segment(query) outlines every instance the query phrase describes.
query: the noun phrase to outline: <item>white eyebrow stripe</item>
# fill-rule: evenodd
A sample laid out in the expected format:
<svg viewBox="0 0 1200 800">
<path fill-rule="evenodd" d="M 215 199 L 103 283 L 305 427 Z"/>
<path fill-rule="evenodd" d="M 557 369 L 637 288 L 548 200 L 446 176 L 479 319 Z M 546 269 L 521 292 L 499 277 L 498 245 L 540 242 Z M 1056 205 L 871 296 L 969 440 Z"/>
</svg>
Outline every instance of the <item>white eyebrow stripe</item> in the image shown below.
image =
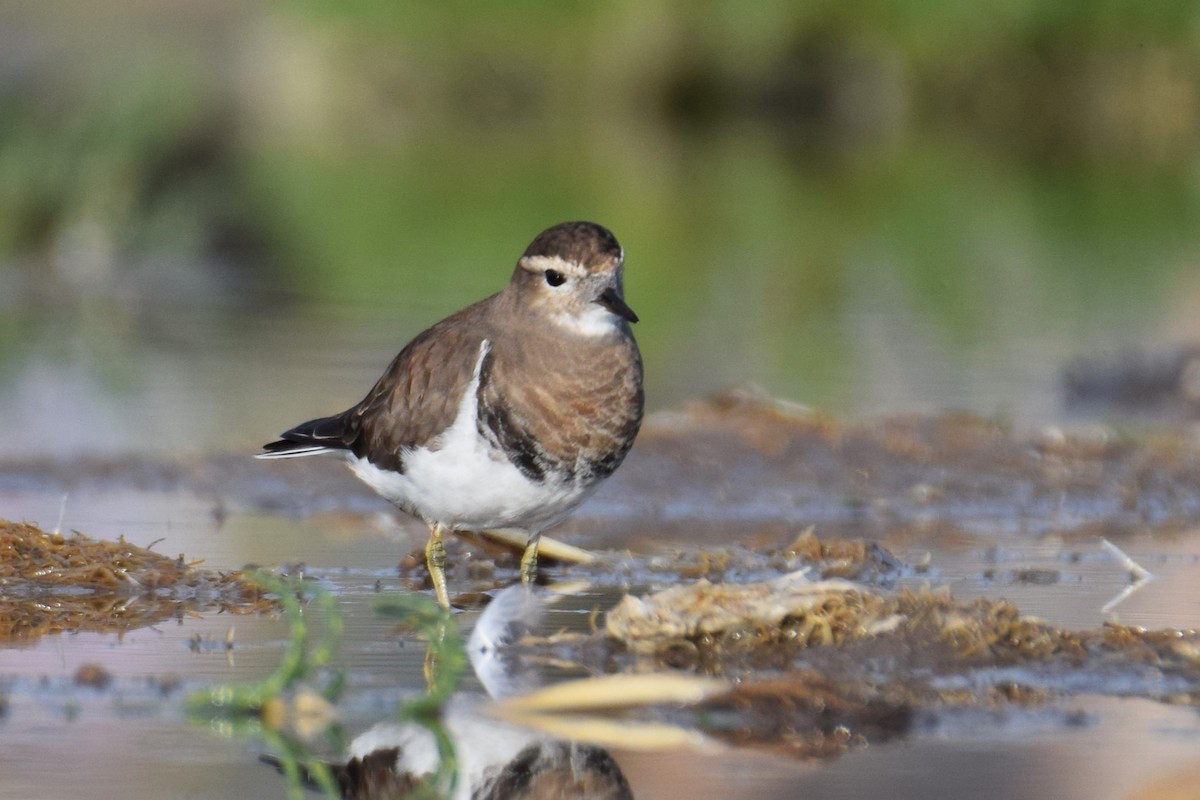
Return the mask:
<svg viewBox="0 0 1200 800">
<path fill-rule="evenodd" d="M 588 273 L 586 269 L 580 265 L 556 256 L 549 256 L 535 255 L 522 258 L 519 263 L 522 268 L 531 272 L 543 272 L 551 269 L 577 277 L 586 277 Z"/>
</svg>

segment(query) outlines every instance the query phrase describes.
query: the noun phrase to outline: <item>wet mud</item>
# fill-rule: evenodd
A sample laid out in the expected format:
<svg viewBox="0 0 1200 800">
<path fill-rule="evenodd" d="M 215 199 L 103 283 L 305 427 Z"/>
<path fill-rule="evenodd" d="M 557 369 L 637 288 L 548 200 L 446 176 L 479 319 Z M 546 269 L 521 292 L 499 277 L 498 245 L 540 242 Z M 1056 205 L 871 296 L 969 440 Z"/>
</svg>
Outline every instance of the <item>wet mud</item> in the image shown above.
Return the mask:
<svg viewBox="0 0 1200 800">
<path fill-rule="evenodd" d="M 810 764 L 902 738 L 921 741 L 956 730 L 994 730 L 1001 720 L 1031 720 L 1034 729 L 1067 732 L 1092 725 L 1098 698 L 1121 698 L 1188 710 L 1200 705 L 1200 636 L 1188 623 L 1200 562 L 1200 438 L 1188 423 L 1122 432 L 1105 427 L 1016 433 L 1002 422 L 955 414 L 843 422 L 748 392 L 731 392 L 651 417 L 627 463 L 572 520 L 549 534 L 590 551 L 590 558 L 564 563 L 544 559 L 539 590 L 554 624 L 503 621 L 491 651 L 506 669 L 575 676 L 673 676 L 700 682 L 701 694 L 685 701 L 665 689 L 586 709 L 535 714 L 509 711 L 511 748 L 477 776 L 476 796 L 501 796 L 537 768 L 550 786 L 564 764 L 595 763 L 613 797 L 632 796 L 603 748 L 701 748 L 708 742 Z M 412 535 L 371 544 L 370 569 L 266 564 L 272 574 L 303 575 L 288 603 L 304 605 L 299 617 L 337 616 L 336 606 L 368 612 L 373 598 L 428 590 L 421 525 L 401 518 L 334 461 L 263 462 L 240 454 L 162 461 L 142 459 L 0 462 L 0 493 L 8 497 L 69 495 L 186 497 L 199 506 L 218 539 L 246 520 L 278 520 L 353 537 L 384 527 Z M 124 541 L 52 534 L 21 522 L 0 524 L 0 648 L 31 646 L 49 633 L 126 633 L 158 623 L 230 612 L 249 618 L 279 615 L 279 604 L 229 562 L 216 570 Z M 433 767 L 424 761 L 400 771 L 405 754 L 437 751 L 410 730 L 389 739 L 397 721 L 379 720 L 343 753 L 279 738 L 296 700 L 313 693 L 289 686 L 273 701 L 258 683 L 251 714 L 273 765 L 291 782 L 365 798 L 428 784 Z M 448 542 L 450 583 L 457 617 L 480 629 L 518 578 L 519 551 L 469 534 Z M 1177 588 L 1153 609 L 1172 624 L 1133 625 L 1111 610 L 1161 574 Z M 441 697 L 438 724 L 496 732 L 495 708 L 468 693 L 466 705 Z M 379 628 L 347 655 L 375 665 L 368 654 L 387 640 L 422 648 L 439 636 L 402 625 Z M 352 695 L 322 708 L 321 729 L 367 723 L 362 707 L 380 705 Z M 102 656 L 74 684 L 98 692 L 128 691 L 128 680 L 105 670 Z M 413 671 L 428 684 L 447 655 Z M 1065 624 L 1054 614 L 1068 606 L 1083 624 Z M 219 698 L 229 693 L 212 685 L 192 688 Z M 23 701 L 19 682 L 0 699 Z M 368 668 L 368 682 L 382 680 L 378 665 Z M 289 552 L 304 551 L 303 538 L 288 542 Z"/>
<path fill-rule="evenodd" d="M 585 517 L 630 519 L 651 524 L 712 520 L 890 528 L 936 519 L 966 529 L 1025 534 L 1102 529 L 1112 536 L 1133 530 L 1186 527 L 1200 521 L 1200 434 L 1191 426 L 1164 427 L 1131 434 L 1100 425 L 1077 431 L 1012 432 L 1006 424 L 965 414 L 900 415 L 860 422 L 844 422 L 748 391 L 733 391 L 650 417 L 627 461 L 580 513 Z M 239 454 L 165 462 L 136 458 L 93 460 L 0 462 L 0 491 L 136 490 L 157 492 L 186 491 L 211 500 L 215 517 L 241 510 L 301 516 L 338 513 L 376 513 L 391 508 L 338 464 L 311 458 L 290 463 L 259 462 Z M 621 540 L 628 527 L 614 526 L 602 543 L 608 548 L 638 543 Z"/>
<path fill-rule="evenodd" d="M 730 586 L 699 581 L 643 597 L 627 596 L 607 614 L 600 632 L 569 643 L 560 638 L 522 643 L 531 653 L 546 647 L 561 661 L 572 650 L 587 669 L 644 672 L 674 670 L 737 679 L 736 689 L 702 704 L 710 714 L 707 732 L 738 742 L 787 751 L 799 757 L 829 756 L 855 744 L 867 744 L 936 724 L 939 717 L 964 713 L 1037 708 L 1074 696 L 1103 695 L 1144 698 L 1174 705 L 1200 706 L 1200 634 L 1193 630 L 1147 630 L 1111 622 L 1093 630 L 1067 631 L 1026 616 L 1011 601 L 957 601 L 944 591 L 903 591 L 885 594 L 842 580 L 811 581 L 797 573 L 765 583 Z"/>
</svg>

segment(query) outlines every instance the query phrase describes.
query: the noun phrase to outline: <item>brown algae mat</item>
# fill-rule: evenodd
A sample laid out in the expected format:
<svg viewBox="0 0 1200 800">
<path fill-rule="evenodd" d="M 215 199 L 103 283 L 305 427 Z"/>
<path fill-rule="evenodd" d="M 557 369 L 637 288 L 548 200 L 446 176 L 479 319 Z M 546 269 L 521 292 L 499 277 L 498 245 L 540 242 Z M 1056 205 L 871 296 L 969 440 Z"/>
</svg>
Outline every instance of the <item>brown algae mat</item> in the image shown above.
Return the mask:
<svg viewBox="0 0 1200 800">
<path fill-rule="evenodd" d="M 1023 614 L 1012 602 L 982 598 L 964 602 L 939 589 L 889 591 L 823 574 L 818 562 L 813 568 L 745 584 L 717 583 L 702 578 L 641 597 L 628 595 L 610 610 L 593 634 L 527 638 L 522 645 L 533 653 L 549 651 L 554 662 L 572 661 L 593 672 L 685 673 L 733 679 L 733 688 L 688 710 L 693 722 L 709 735 L 735 744 L 771 749 L 804 758 L 832 756 L 856 745 L 882 741 L 961 716 L 1033 713 L 1065 726 L 1085 725 L 1087 716 L 1076 703 L 1089 694 L 1125 697 L 1200 707 L 1200 633 L 1194 630 L 1151 630 L 1111 623 L 1083 631 L 1064 630 Z M 873 551 L 840 541 L 835 549 L 848 563 Z M 812 553 L 823 554 L 821 543 L 805 535 Z"/>
<path fill-rule="evenodd" d="M 883 594 L 845 580 L 810 580 L 800 571 L 774 580 L 742 585 L 714 584 L 702 579 L 692 584 L 675 586 L 644 598 L 627 596 L 606 615 L 603 633 L 614 646 L 641 661 L 723 674 L 769 662 L 789 666 L 799 663 L 842 660 L 829 657 L 834 650 L 876 663 L 885 658 L 892 671 L 943 675 L 984 668 L 1031 667 L 1030 679 L 1047 667 L 1108 673 L 1152 667 L 1156 674 L 1141 692 L 1131 680 L 1115 681 L 1112 688 L 1168 701 L 1200 705 L 1200 633 L 1193 630 L 1150 630 L 1111 623 L 1090 631 L 1066 631 L 1022 614 L 1010 601 L 979 598 L 966 603 L 954 600 L 948 592 L 929 589 Z M 838 674 L 850 677 L 863 672 L 842 664 Z M 1104 692 L 1105 680 L 1098 678 L 1091 689 Z"/>
<path fill-rule="evenodd" d="M 29 643 L 46 634 L 83 631 L 120 633 L 203 610 L 222 610 L 237 613 L 251 613 L 273 609 L 276 605 L 239 573 L 224 573 L 202 569 L 182 556 L 171 558 L 125 541 L 98 541 L 77 533 L 68 536 L 46 532 L 34 525 L 0 520 L 0 644 Z"/>
<path fill-rule="evenodd" d="M 767 504 L 777 517 L 829 523 L 846 520 L 871 521 L 885 527 L 931 515 L 967 526 L 983 523 L 987 531 L 1018 530 L 1032 536 L 1050 529 L 1062 532 L 1102 521 L 1113 532 L 1200 521 L 1200 445 L 1192 428 L 1178 425 L 1144 429 L 1136 437 L 1108 426 L 1092 425 L 1072 432 L 1051 427 L 1037 432 L 1017 432 L 1002 422 L 961 413 L 893 415 L 861 422 L 842 421 L 749 391 L 735 389 L 650 417 L 621 479 L 645 493 L 657 487 L 677 503 L 681 494 L 703 510 L 706 497 L 719 498 L 717 512 L 735 510 L 747 516 Z"/>
</svg>

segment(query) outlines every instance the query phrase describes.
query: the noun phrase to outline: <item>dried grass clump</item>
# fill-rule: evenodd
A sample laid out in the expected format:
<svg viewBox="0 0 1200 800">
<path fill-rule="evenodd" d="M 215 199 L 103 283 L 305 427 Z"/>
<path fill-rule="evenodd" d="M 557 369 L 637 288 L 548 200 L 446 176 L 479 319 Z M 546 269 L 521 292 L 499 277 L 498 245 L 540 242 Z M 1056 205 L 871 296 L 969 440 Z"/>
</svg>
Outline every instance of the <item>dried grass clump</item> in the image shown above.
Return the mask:
<svg viewBox="0 0 1200 800">
<path fill-rule="evenodd" d="M 1191 683 L 1200 684 L 1200 635 L 1195 631 L 1164 630 L 1154 631 L 1110 624 L 1094 630 L 1068 631 L 1024 615 L 1010 601 L 981 599 L 957 601 L 944 591 L 902 591 L 894 595 L 875 593 L 864 586 L 840 580 L 810 581 L 800 572 L 774 580 L 749 584 L 713 584 L 703 579 L 689 585 L 674 586 L 645 598 L 625 597 L 606 617 L 604 632 L 608 639 L 630 653 L 672 666 L 698 667 L 719 674 L 746 657 L 769 656 L 784 669 L 795 651 L 830 647 L 834 653 L 853 645 L 858 658 L 876 658 L 913 669 L 943 674 L 980 667 L 1064 665 L 1083 669 L 1147 665 Z"/>
<path fill-rule="evenodd" d="M 77 533 L 69 536 L 44 531 L 34 525 L 0 520 L 0 642 L 32 641 L 45 634 L 77 631 L 122 632 L 209 608 L 246 614 L 275 608 L 275 604 L 239 573 L 224 573 L 200 569 L 182 557 L 171 558 L 125 541 L 98 541 Z"/>
<path fill-rule="evenodd" d="M 186 563 L 182 556 L 172 559 L 125 541 L 123 536 L 116 541 L 96 541 L 77 533 L 68 537 L 55 533 L 48 533 L 31 524 L 0 521 L 0 586 L 23 582 L 43 587 L 72 587 L 78 589 L 113 590 L 132 586 L 141 589 L 152 589 L 162 586 L 171 586 L 187 579 L 195 562 Z"/>
<path fill-rule="evenodd" d="M 856 585 L 838 580 L 812 582 L 802 573 L 794 573 L 773 581 L 750 584 L 714 584 L 704 579 L 688 585 L 675 586 L 646 598 L 627 596 L 606 616 L 605 629 L 608 636 L 624 643 L 635 653 L 646 654 L 668 651 L 683 642 L 706 646 L 718 645 L 743 649 L 786 641 L 799 646 L 835 644 L 849 637 L 871 635 L 888 623 L 887 601 Z"/>
</svg>

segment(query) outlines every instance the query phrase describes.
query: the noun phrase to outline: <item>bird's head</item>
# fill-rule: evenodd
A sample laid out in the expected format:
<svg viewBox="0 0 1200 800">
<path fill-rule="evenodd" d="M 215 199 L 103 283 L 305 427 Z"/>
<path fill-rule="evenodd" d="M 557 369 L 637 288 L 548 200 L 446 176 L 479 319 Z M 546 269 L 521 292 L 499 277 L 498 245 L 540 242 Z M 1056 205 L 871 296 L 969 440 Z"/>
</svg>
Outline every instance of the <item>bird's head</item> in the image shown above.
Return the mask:
<svg viewBox="0 0 1200 800">
<path fill-rule="evenodd" d="M 590 222 L 567 222 L 552 227 L 542 232 L 533 240 L 519 260 L 509 290 L 516 293 L 521 304 L 575 335 L 601 336 L 627 329 L 627 323 L 638 322 L 638 317 L 625 301 L 623 290 L 624 252 L 614 235 L 604 227 Z"/>
</svg>

